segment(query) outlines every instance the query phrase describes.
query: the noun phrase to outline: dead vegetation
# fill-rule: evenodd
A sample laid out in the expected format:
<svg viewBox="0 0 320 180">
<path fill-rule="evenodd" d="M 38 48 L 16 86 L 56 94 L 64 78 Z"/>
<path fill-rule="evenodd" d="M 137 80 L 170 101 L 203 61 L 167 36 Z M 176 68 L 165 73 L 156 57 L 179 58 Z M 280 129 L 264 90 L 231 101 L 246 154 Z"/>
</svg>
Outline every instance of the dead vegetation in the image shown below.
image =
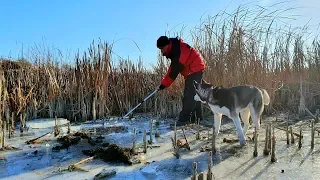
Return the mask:
<svg viewBox="0 0 320 180">
<path fill-rule="evenodd" d="M 97 158 L 99 158 L 107 162 L 113 161 L 114 162 L 116 161 L 126 163 L 124 164 L 132 165 L 132 160 L 131 160 L 133 156 L 133 152 L 131 148 L 122 148 L 120 147 L 116 144 L 111 144 L 107 147 L 99 147 L 95 149 L 89 150 L 83 150 L 82 152 L 86 155 L 90 156 L 94 156 Z"/>
<path fill-rule="evenodd" d="M 88 50 L 81 55 L 77 53 L 74 60 L 75 65 L 60 63 L 65 58 L 55 50 L 45 47 L 39 47 L 29 50 L 27 58 L 17 60 L 1 58 L 0 63 L 0 123 L 3 119 L 8 122 L 12 121 L 12 128 L 15 122 L 22 122 L 21 133 L 25 128 L 24 124 L 26 120 L 43 117 L 63 117 L 71 121 L 97 119 L 109 115 L 122 115 L 127 112 L 158 86 L 167 69 L 168 65 L 164 58 L 159 56 L 157 64 L 151 70 L 147 70 L 143 67 L 141 58 L 136 64 L 129 59 L 120 58 L 118 65 L 115 65 L 117 58 L 113 56 L 112 44 L 101 41 L 93 41 Z M 277 6 L 268 8 L 260 7 L 253 9 L 241 5 L 234 13 L 223 12 L 200 21 L 200 25 L 195 28 L 191 35 L 193 44 L 201 53 L 205 59 L 207 66 L 205 73 L 205 79 L 217 85 L 228 87 L 241 84 L 251 84 L 267 89 L 271 96 L 271 103 L 266 110 L 267 114 L 276 110 L 288 110 L 305 115 L 304 105 L 312 112 L 319 108 L 320 88 L 320 42 L 317 36 L 310 36 L 306 27 L 290 28 L 277 14 L 280 10 L 274 10 Z M 157 94 L 138 108 L 135 112 L 153 112 L 158 115 L 175 116 L 180 112 L 181 104 L 183 77 L 178 77 L 174 84 L 167 90 Z M 281 82 L 283 83 L 282 89 L 276 90 Z M 181 34 L 182 38 L 188 37 Z"/>
<path fill-rule="evenodd" d="M 144 69 L 141 58 L 136 65 L 129 59 L 120 59 L 118 65 L 113 65 L 116 60 L 113 56 L 112 45 L 101 41 L 97 43 L 93 41 L 88 51 L 81 56 L 79 52 L 74 59 L 75 65 L 60 64 L 55 60 L 63 57 L 47 51 L 31 51 L 28 59 L 21 59 L 17 61 L 10 59 L 0 59 L 0 139 L 2 146 L 2 150 L 11 150 L 15 148 L 4 144 L 6 135 L 12 136 L 15 124 L 20 121 L 20 132 L 23 133 L 26 127 L 25 122 L 31 119 L 43 117 L 61 117 L 66 118 L 73 122 L 102 118 L 107 115 L 122 115 L 130 110 L 159 85 L 161 79 L 167 71 L 168 63 L 159 55 L 157 63 L 151 71 Z M 280 23 L 274 15 L 278 11 L 271 11 L 261 7 L 250 13 L 248 7 L 240 7 L 233 14 L 221 13 L 202 21 L 192 34 L 193 45 L 200 51 L 207 65 L 204 78 L 216 85 L 227 87 L 243 84 L 250 84 L 264 88 L 270 93 L 271 103 L 267 108 L 265 112 L 272 113 L 285 110 L 292 113 L 299 112 L 300 116 L 313 114 L 320 106 L 320 41 L 316 35 L 311 42 L 305 28 L 292 29 Z M 170 88 L 157 94 L 138 108 L 135 112 L 152 112 L 157 115 L 168 116 L 177 116 L 181 108 L 181 101 L 183 89 L 183 77 L 179 77 Z M 77 166 L 98 157 L 107 162 L 119 161 L 132 166 L 132 158 L 138 153 L 132 148 L 126 148 L 120 147 L 116 144 L 107 144 L 96 148 L 81 151 L 86 155 L 90 157 L 69 166 L 66 170 L 72 171 L 77 170 L 88 171 Z M 70 133 L 70 128 L 67 135 L 57 137 L 57 141 L 61 144 L 52 148 L 57 151 L 78 144 L 82 139 L 86 139 L 90 145 L 102 143 L 103 136 L 99 136 L 94 140 L 89 133 L 81 132 Z M 191 149 L 187 138 L 182 128 L 183 138 L 177 139 L 176 135 L 172 139 L 174 154 L 179 159 L 179 149 Z M 272 155 L 272 161 L 277 161 L 275 154 L 275 136 L 271 137 L 271 127 L 269 128 L 270 138 L 265 140 L 265 155 Z M 123 126 L 113 126 L 95 129 L 97 134 L 121 133 L 128 130 Z M 215 152 L 215 142 L 212 136 L 212 146 L 202 146 L 199 151 L 210 151 Z M 39 137 L 26 141 L 27 144 L 37 144 L 42 142 L 41 138 L 51 133 L 50 132 Z M 302 134 L 291 128 L 291 137 L 298 136 L 300 148 Z M 231 143 L 238 142 L 237 139 L 224 138 L 222 142 Z M 61 132 L 56 125 L 53 131 L 56 137 Z M 148 147 L 155 148 L 160 146 L 147 146 L 145 137 L 144 150 L 145 154 Z M 224 149 L 232 155 L 235 149 Z M 152 123 L 150 133 L 150 144 L 152 144 Z M 286 131 L 283 127 L 274 127 Z M 198 131 L 198 140 L 202 139 Z M 155 137 L 159 136 L 157 128 Z M 314 118 L 318 120 L 318 112 Z M 281 82 L 284 86 L 279 89 Z M 197 167 L 195 163 L 195 172 Z M 208 174 L 212 175 L 210 170 Z"/>
<path fill-rule="evenodd" d="M 58 137 L 57 140 L 61 145 L 58 145 L 52 148 L 53 150 L 58 151 L 62 149 L 68 149 L 70 146 L 78 144 L 81 139 L 87 139 L 89 144 L 94 144 L 94 142 L 92 142 L 92 139 L 90 135 L 87 134 L 89 133 L 78 131 L 72 134 L 68 134 L 63 136 Z"/>
<path fill-rule="evenodd" d="M 40 138 L 41 138 L 48 135 L 52 133 L 53 132 L 47 132 L 49 133 L 45 133 L 45 134 L 33 139 L 29 140 L 24 143 L 29 144 L 38 144 L 44 141 L 40 140 Z"/>
</svg>

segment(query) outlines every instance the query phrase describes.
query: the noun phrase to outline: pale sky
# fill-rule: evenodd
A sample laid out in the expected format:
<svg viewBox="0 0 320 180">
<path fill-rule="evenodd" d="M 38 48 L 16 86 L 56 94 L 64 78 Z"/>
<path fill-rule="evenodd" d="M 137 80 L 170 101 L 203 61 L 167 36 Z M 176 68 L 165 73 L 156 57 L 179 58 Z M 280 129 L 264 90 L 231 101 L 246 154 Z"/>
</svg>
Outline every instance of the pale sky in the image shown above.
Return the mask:
<svg viewBox="0 0 320 180">
<path fill-rule="evenodd" d="M 179 0 L 173 1 L 169 0 L 155 1 L 139 0 L 133 1 L 129 0 L 115 1 L 96 0 L 92 1 L 78 0 L 68 0 L 42 1 L 38 0 L 20 1 L 8 1 L 2 2 L 0 8 L 0 21 L 2 25 L 0 29 L 0 57 L 10 57 L 14 58 L 21 57 L 22 53 L 22 45 L 24 48 L 24 57 L 33 46 L 45 44 L 50 47 L 59 49 L 67 61 L 74 62 L 74 54 L 78 49 L 82 52 L 88 49 L 92 40 L 96 40 L 100 39 L 110 42 L 117 41 L 114 46 L 114 53 L 124 58 L 130 57 L 135 63 L 139 56 L 141 56 L 146 67 L 156 64 L 157 56 L 156 40 L 168 30 L 172 28 L 172 31 L 181 29 L 182 25 L 186 26 L 184 33 L 188 42 L 188 31 L 198 25 L 201 15 L 209 15 L 213 16 L 220 11 L 224 11 L 231 12 L 241 4 L 248 2 L 252 2 L 257 5 L 267 6 L 275 3 L 285 1 L 267 0 L 254 1 L 250 0 L 200 0 L 196 1 L 192 0 Z M 299 15 L 298 20 L 291 22 L 295 25 L 302 26 L 311 18 L 309 25 L 312 30 L 317 30 L 320 20 L 320 0 L 289 0 L 280 8 L 285 9 L 292 7 L 299 8 L 288 11 L 288 16 Z M 70 57 L 67 56 L 68 52 L 72 53 Z M 136 43 L 139 46 L 140 50 L 136 47 Z"/>
</svg>

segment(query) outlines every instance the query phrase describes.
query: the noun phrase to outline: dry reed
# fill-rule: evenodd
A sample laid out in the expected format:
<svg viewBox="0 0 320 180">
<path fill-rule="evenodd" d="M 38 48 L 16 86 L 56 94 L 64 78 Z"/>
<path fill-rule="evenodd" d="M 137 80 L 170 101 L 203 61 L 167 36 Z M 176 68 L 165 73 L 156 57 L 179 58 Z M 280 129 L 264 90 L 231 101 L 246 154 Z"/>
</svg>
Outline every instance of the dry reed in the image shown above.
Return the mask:
<svg viewBox="0 0 320 180">
<path fill-rule="evenodd" d="M 145 69 L 141 58 L 136 65 L 129 59 L 120 59 L 118 65 L 114 65 L 116 58 L 113 57 L 112 45 L 99 40 L 97 44 L 94 40 L 82 57 L 78 52 L 74 58 L 75 65 L 59 64 L 57 59 L 61 59 L 61 55 L 46 49 L 35 48 L 27 60 L 23 58 L 16 61 L 12 59 L 0 59 L 0 120 L 18 119 L 21 115 L 27 120 L 42 117 L 64 117 L 72 121 L 102 118 L 107 115 L 122 115 L 130 110 L 158 86 L 169 65 L 163 57 L 159 56 L 157 63 L 151 71 Z M 279 24 L 278 11 L 268 10 L 262 7 L 251 9 L 245 6 L 241 6 L 232 14 L 224 12 L 203 21 L 192 33 L 193 46 L 200 50 L 207 66 L 204 76 L 206 80 L 216 85 L 227 87 L 243 84 L 250 84 L 264 88 L 270 93 L 271 103 L 266 110 L 267 114 L 276 110 L 284 110 L 303 113 L 304 106 L 313 111 L 319 107 L 320 93 L 320 41 L 317 36 L 311 41 L 304 31 L 305 27 L 293 29 L 288 26 Z M 152 112 L 158 115 L 173 117 L 177 116 L 182 106 L 181 100 L 183 91 L 184 80 L 180 75 L 170 88 L 157 94 L 138 108 L 134 112 Z M 283 88 L 276 91 L 280 81 L 284 83 Z"/>
</svg>

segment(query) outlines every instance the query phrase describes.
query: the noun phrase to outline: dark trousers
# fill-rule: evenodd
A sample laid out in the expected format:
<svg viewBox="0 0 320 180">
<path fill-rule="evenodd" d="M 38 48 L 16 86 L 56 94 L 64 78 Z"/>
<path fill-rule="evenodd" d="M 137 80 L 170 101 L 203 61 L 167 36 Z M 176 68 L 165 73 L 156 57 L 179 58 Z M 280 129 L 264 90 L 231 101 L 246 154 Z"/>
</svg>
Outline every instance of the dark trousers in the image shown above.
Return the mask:
<svg viewBox="0 0 320 180">
<path fill-rule="evenodd" d="M 203 117 L 202 109 L 202 105 L 201 102 L 196 102 L 194 99 L 195 94 L 196 94 L 193 84 L 194 79 L 195 81 L 200 82 L 203 76 L 203 71 L 199 71 L 201 72 L 194 73 L 188 76 L 185 81 L 185 85 L 182 103 L 183 103 L 182 111 L 180 112 L 179 117 L 179 121 L 184 122 L 189 122 L 191 117 L 191 121 L 196 121 L 199 117 L 201 121 Z"/>
</svg>

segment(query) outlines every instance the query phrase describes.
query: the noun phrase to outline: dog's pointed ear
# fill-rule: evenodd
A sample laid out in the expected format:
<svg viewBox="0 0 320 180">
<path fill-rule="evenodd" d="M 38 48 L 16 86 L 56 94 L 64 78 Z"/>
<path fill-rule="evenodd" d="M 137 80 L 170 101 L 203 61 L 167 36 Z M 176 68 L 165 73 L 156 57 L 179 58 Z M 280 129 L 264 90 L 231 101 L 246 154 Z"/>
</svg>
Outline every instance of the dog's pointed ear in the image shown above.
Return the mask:
<svg viewBox="0 0 320 180">
<path fill-rule="evenodd" d="M 194 80 L 193 81 L 193 85 L 196 90 L 197 88 L 198 82 Z"/>
<path fill-rule="evenodd" d="M 201 79 L 201 84 L 206 84 L 208 85 L 211 84 L 207 82 L 203 79 Z"/>
<path fill-rule="evenodd" d="M 195 80 L 193 80 L 193 84 L 195 85 L 199 83 Z"/>
</svg>

